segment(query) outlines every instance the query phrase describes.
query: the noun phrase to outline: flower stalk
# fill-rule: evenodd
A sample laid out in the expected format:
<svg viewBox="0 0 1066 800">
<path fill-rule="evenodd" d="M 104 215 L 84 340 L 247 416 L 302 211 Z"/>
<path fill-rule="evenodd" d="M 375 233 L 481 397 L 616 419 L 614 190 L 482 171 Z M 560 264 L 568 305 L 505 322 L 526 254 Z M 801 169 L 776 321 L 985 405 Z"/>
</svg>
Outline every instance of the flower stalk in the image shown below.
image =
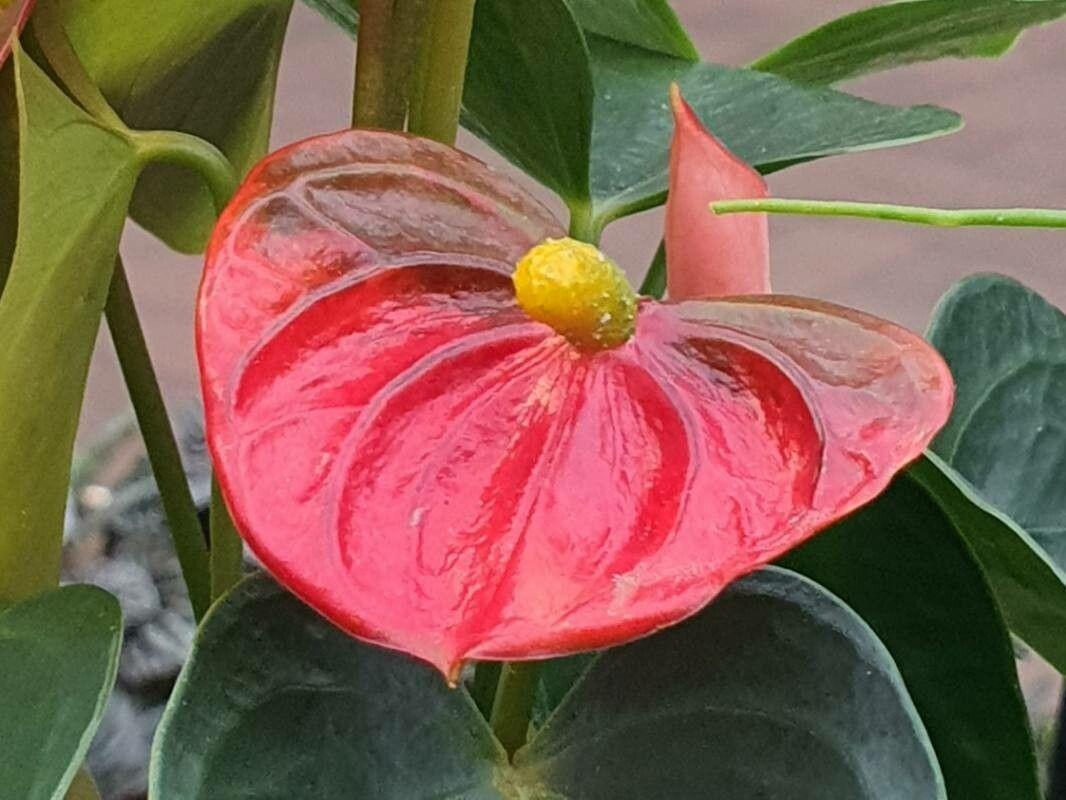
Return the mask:
<svg viewBox="0 0 1066 800">
<path fill-rule="evenodd" d="M 742 213 L 771 213 L 813 216 L 862 218 L 941 227 L 961 227 L 976 226 L 1009 227 L 1066 228 L 1066 210 L 1021 208 L 979 209 L 943 209 L 876 203 L 775 198 L 745 200 L 726 200 L 710 204 L 711 211 L 719 215 Z"/>
<path fill-rule="evenodd" d="M 157 485 L 195 616 L 198 620 L 206 613 L 210 599 L 210 577 L 206 541 L 182 464 L 179 450 L 149 353 L 122 261 L 117 259 L 105 307 L 105 314 L 125 383 L 127 387 Z"/>
<path fill-rule="evenodd" d="M 536 694 L 538 670 L 538 662 L 509 662 L 502 666 L 489 724 L 510 757 L 526 743 Z"/>
</svg>

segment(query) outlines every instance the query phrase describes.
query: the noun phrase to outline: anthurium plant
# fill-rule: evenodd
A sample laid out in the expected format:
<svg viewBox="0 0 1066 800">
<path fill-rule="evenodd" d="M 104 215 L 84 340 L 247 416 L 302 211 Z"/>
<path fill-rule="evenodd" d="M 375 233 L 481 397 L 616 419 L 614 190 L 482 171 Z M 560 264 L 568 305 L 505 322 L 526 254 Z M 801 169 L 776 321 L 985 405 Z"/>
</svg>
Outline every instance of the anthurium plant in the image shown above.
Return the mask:
<svg viewBox="0 0 1066 800">
<path fill-rule="evenodd" d="M 75 431 L 97 329 L 106 320 L 139 423 L 200 632 L 154 737 L 147 794 L 156 800 L 381 798 L 385 800 L 579 800 L 720 798 L 1030 800 L 1066 797 L 1066 745 L 1042 775 L 1014 661 L 1021 647 L 1066 671 L 1066 315 L 1007 275 L 966 278 L 940 301 L 924 337 L 866 312 L 772 290 L 768 213 L 837 215 L 916 224 L 1066 227 L 1066 210 L 929 208 L 775 197 L 763 176 L 800 162 L 952 134 L 962 121 L 945 108 L 882 106 L 834 87 L 850 78 L 923 60 L 999 56 L 1028 28 L 1066 16 L 1062 0 L 923 0 L 886 4 L 832 21 L 743 68 L 704 62 L 665 0 L 305 0 L 358 42 L 351 126 L 267 153 L 275 77 L 292 1 L 0 0 L 0 797 L 100 798 L 83 763 L 115 679 L 124 622 L 115 598 L 94 586 L 58 584 Z M 208 525 L 193 501 L 117 248 L 128 216 L 180 252 L 205 252 L 195 326 L 207 435 L 215 480 Z M 598 249 L 605 226 L 665 202 L 663 241 L 638 290 L 626 278 L 639 267 Z M 454 146 L 461 124 L 514 166 L 492 168 Z M 569 217 L 561 220 L 528 191 L 532 180 L 558 196 Z"/>
</svg>

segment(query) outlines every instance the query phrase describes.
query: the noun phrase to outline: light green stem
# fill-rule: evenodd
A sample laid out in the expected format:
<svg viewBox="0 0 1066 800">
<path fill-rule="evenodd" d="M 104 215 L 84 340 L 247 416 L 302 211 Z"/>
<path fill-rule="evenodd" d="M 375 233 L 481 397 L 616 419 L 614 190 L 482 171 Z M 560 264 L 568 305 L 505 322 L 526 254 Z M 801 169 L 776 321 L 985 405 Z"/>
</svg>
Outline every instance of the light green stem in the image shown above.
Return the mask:
<svg viewBox="0 0 1066 800">
<path fill-rule="evenodd" d="M 526 743 L 536 693 L 539 664 L 535 662 L 510 662 L 503 664 L 493 704 L 490 720 L 490 724 L 494 734 L 510 757 Z"/>
<path fill-rule="evenodd" d="M 210 516 L 210 536 L 211 540 L 210 559 L 210 593 L 212 602 L 223 595 L 239 581 L 243 574 L 243 545 L 216 480 L 213 480 Z"/>
<path fill-rule="evenodd" d="M 569 231 L 569 237 L 598 247 L 604 229 L 593 215 L 591 205 L 576 205 L 571 208 Z"/>
<path fill-rule="evenodd" d="M 116 263 L 105 307 L 105 314 L 120 366 L 143 438 L 187 587 L 194 614 L 198 620 L 206 613 L 210 598 L 210 584 L 207 546 L 196 508 L 181 461 L 179 450 L 150 357 L 123 265 L 120 258 Z"/>
<path fill-rule="evenodd" d="M 130 133 L 143 164 L 154 163 L 167 163 L 193 170 L 202 176 L 211 190 L 216 209 L 220 213 L 230 200 L 238 185 L 238 176 L 232 164 L 220 150 L 209 142 L 193 135 L 175 131 L 137 131 Z"/>
<path fill-rule="evenodd" d="M 719 201 L 709 206 L 715 214 L 751 213 L 758 212 L 814 216 L 863 218 L 942 227 L 988 226 L 1005 227 L 1066 228 L 1066 210 L 1017 208 L 987 209 L 941 209 L 874 203 L 772 198 L 768 199 Z"/>
<path fill-rule="evenodd" d="M 428 24 L 425 31 L 423 52 L 419 67 L 419 83 L 412 98 L 409 129 L 413 133 L 448 144 L 454 143 L 458 130 L 459 118 L 474 12 L 475 0 L 432 0 Z"/>
</svg>

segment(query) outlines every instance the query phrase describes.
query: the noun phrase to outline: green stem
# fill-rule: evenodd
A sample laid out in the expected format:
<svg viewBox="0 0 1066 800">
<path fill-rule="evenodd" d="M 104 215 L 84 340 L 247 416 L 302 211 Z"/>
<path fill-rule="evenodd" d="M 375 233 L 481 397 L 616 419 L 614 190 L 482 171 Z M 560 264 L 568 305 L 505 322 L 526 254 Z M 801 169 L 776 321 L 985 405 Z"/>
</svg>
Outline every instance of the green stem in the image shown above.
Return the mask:
<svg viewBox="0 0 1066 800">
<path fill-rule="evenodd" d="M 391 28 L 394 0 L 360 0 L 355 83 L 352 111 L 352 126 L 358 128 L 391 128 L 402 127 L 402 117 L 397 127 L 393 118 L 396 112 L 391 106 L 388 75 L 391 40 Z"/>
<path fill-rule="evenodd" d="M 409 110 L 414 80 L 419 63 L 430 10 L 430 0 L 394 0 L 390 49 L 391 53 L 388 76 L 390 103 L 389 129 L 403 130 Z"/>
<path fill-rule="evenodd" d="M 243 577 L 243 545 L 216 480 L 213 480 L 210 519 L 211 548 L 210 553 L 210 593 L 212 602 L 223 595 Z"/>
<path fill-rule="evenodd" d="M 1066 228 L 1066 210 L 1015 208 L 991 209 L 940 209 L 886 204 L 772 198 L 755 200 L 731 200 L 712 203 L 710 209 L 717 214 L 757 212 L 790 214 L 812 216 L 853 217 L 944 227 L 983 226 L 1012 227 Z"/>
<path fill-rule="evenodd" d="M 490 725 L 495 735 L 510 756 L 526 743 L 536 691 L 539 664 L 535 662 L 508 662 L 502 667 L 490 718 Z"/>
<path fill-rule="evenodd" d="M 596 219 L 589 204 L 571 206 L 571 213 L 569 229 L 569 236 L 574 239 L 598 246 L 603 232 L 602 226 Z"/>
<path fill-rule="evenodd" d="M 453 144 L 458 132 L 459 117 L 473 22 L 475 0 L 432 0 L 419 71 L 419 83 L 414 94 L 408 126 L 411 132 L 447 144 Z"/>
<path fill-rule="evenodd" d="M 164 508 L 195 616 L 199 620 L 207 610 L 210 596 L 208 554 L 204 534 L 182 464 L 178 447 L 152 363 L 122 262 L 117 259 L 105 307 L 106 320 L 113 340 L 119 363 L 142 435 Z"/>
<path fill-rule="evenodd" d="M 236 171 L 226 156 L 211 143 L 192 135 L 175 131 L 138 131 L 129 133 L 137 147 L 138 155 L 143 164 L 152 163 L 168 163 L 195 171 L 205 179 L 212 193 L 217 211 L 221 213 L 235 192 L 239 181 Z"/>
</svg>

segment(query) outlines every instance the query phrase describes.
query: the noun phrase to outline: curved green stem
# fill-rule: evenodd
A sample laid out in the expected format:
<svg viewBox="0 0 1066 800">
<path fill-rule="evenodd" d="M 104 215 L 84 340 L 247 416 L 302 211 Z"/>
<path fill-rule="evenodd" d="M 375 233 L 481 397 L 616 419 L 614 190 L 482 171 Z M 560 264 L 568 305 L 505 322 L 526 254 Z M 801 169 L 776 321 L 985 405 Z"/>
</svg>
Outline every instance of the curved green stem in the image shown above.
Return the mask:
<svg viewBox="0 0 1066 800">
<path fill-rule="evenodd" d="M 236 190 L 239 180 L 235 168 L 225 155 L 211 143 L 192 135 L 175 131 L 136 131 L 129 133 L 137 148 L 142 165 L 153 163 L 167 163 L 191 169 L 203 177 L 211 190 L 217 211 L 221 212 Z"/>
<path fill-rule="evenodd" d="M 409 125 L 410 132 L 448 144 L 453 144 L 458 132 L 459 117 L 473 22 L 475 0 L 433 0 L 425 33 L 417 87 L 412 98 Z"/>
<path fill-rule="evenodd" d="M 535 662 L 510 662 L 502 665 L 490 718 L 490 725 L 495 735 L 510 756 L 526 743 L 536 693 L 539 664 Z"/>
<path fill-rule="evenodd" d="M 120 366 L 146 447 L 150 464 L 158 487 L 195 616 L 199 620 L 207 610 L 210 599 L 210 585 L 208 555 L 204 534 L 180 458 L 180 453 L 151 360 L 122 261 L 117 259 L 105 307 L 105 314 Z"/>
<path fill-rule="evenodd" d="M 709 208 L 717 214 L 747 213 L 754 212 L 817 216 L 864 218 L 941 227 L 987 226 L 1006 227 L 1066 228 L 1066 210 L 1017 208 L 987 209 L 941 209 L 874 203 L 771 198 L 754 200 L 729 200 L 712 203 Z"/>
<path fill-rule="evenodd" d="M 239 581 L 243 574 L 243 546 L 221 492 L 217 480 L 213 480 L 210 519 L 211 546 L 210 551 L 210 593 L 212 602 L 223 595 Z"/>
</svg>

